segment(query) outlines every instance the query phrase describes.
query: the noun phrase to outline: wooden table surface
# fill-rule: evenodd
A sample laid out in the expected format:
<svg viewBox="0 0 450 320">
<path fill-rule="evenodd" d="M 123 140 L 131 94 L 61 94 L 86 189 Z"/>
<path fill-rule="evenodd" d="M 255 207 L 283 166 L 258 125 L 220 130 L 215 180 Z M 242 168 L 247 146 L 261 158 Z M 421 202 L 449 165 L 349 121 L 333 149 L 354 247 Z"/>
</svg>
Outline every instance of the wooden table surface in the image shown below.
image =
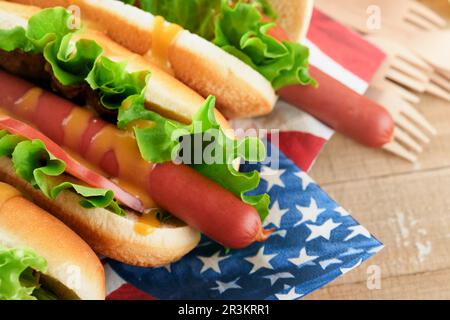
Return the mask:
<svg viewBox="0 0 450 320">
<path fill-rule="evenodd" d="M 450 103 L 423 94 L 419 109 L 437 129 L 439 133 L 426 148 L 417 164 L 411 164 L 381 151 L 367 149 L 340 135 L 336 135 L 326 147 L 313 168 L 311 175 L 330 195 L 351 212 L 353 216 L 385 244 L 386 248 L 360 267 L 311 295 L 307 299 L 450 299 Z M 368 268 L 372 265 L 380 266 L 381 275 L 381 289 L 369 290 L 367 285 L 368 277 Z M 450 7 L 447 0 L 429 0 L 425 2 L 450 20 Z"/>
</svg>

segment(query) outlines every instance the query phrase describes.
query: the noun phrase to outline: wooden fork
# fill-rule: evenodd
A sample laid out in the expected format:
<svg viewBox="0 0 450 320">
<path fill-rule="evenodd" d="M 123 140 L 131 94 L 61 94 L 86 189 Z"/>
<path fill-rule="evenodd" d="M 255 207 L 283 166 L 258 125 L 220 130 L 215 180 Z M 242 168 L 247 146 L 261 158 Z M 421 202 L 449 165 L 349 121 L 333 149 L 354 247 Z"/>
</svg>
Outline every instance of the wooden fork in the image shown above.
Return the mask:
<svg viewBox="0 0 450 320">
<path fill-rule="evenodd" d="M 447 29 L 443 30 L 437 30 L 430 32 L 419 31 L 414 34 L 410 33 L 404 34 L 394 34 L 395 39 L 402 41 L 412 50 L 421 56 L 425 60 L 435 68 L 442 70 L 447 73 L 450 73 L 450 30 Z"/>
<path fill-rule="evenodd" d="M 424 5 L 412 0 L 341 0 L 337 1 L 321 0 L 316 0 L 316 6 L 326 13 L 342 23 L 351 27 L 364 34 L 377 34 L 401 43 L 409 48 L 434 67 L 450 73 L 450 30 L 443 29 L 447 26 L 446 20 Z"/>
<path fill-rule="evenodd" d="M 384 146 L 383 149 L 411 162 L 417 162 L 417 155 L 423 151 L 423 146 L 431 142 L 429 137 L 437 134 L 436 129 L 410 104 L 394 91 L 385 88 L 381 89 L 375 85 L 370 87 L 366 95 L 373 100 L 384 106 L 391 114 L 396 124 L 394 137 L 394 141 Z"/>
<path fill-rule="evenodd" d="M 361 32 L 367 34 L 375 33 L 392 35 L 392 33 L 403 32 L 414 32 L 420 30 L 428 31 L 442 29 L 447 25 L 446 20 L 424 5 L 412 0 L 340 0 L 336 1 L 324 0 L 316 0 L 316 6 L 321 10 L 346 25 L 348 25 Z"/>
<path fill-rule="evenodd" d="M 417 93 L 428 93 L 448 101 L 450 101 L 450 80 L 438 74 L 423 60 L 408 49 L 397 42 L 388 39 L 377 35 L 369 35 L 365 38 L 378 47 L 387 54 L 387 59 L 383 67 L 380 69 L 375 77 L 374 82 L 379 84 L 389 82 L 391 82 L 402 85 L 407 90 L 411 90 Z M 411 100 L 408 95 L 401 93 L 404 98 L 411 102 L 417 102 L 416 96 Z"/>
</svg>

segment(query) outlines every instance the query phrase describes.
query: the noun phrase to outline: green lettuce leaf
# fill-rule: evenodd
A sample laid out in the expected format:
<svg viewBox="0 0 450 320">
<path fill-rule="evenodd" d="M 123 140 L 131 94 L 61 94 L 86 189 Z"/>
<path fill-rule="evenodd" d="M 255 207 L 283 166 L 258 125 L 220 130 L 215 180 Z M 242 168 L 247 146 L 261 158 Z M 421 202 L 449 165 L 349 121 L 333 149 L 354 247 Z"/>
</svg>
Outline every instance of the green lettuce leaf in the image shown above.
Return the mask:
<svg viewBox="0 0 450 320">
<path fill-rule="evenodd" d="M 150 72 L 144 71 L 130 73 L 126 71 L 127 62 L 115 62 L 103 56 L 98 59 L 90 72 L 85 79 L 92 89 L 100 91 L 100 100 L 105 107 L 109 109 L 119 109 L 125 99 L 136 94 L 143 94 Z"/>
<path fill-rule="evenodd" d="M 215 27 L 215 37 L 213 42 L 228 52 L 234 55 L 251 66 L 271 82 L 275 90 L 279 89 L 285 86 L 297 84 L 315 84 L 315 81 L 308 75 L 308 66 L 309 50 L 300 44 L 286 41 L 280 42 L 266 33 L 276 24 L 261 21 L 262 17 L 255 4 L 249 4 L 242 2 L 237 3 L 234 7 L 231 7 L 223 1 L 222 11 L 221 15 L 217 20 Z"/>
<path fill-rule="evenodd" d="M 72 17 L 71 13 L 62 7 L 43 9 L 29 19 L 26 34 L 27 37 L 33 44 L 39 52 L 42 52 L 47 45 L 52 42 L 60 43 L 64 36 L 75 31 L 69 28 Z"/>
<path fill-rule="evenodd" d="M 164 1 L 156 0 L 140 0 L 140 7 L 144 10 L 153 14 L 162 16 L 168 21 L 179 24 L 184 28 L 204 38 L 209 39 L 214 38 L 214 24 L 216 16 L 220 13 L 221 0 L 168 0 Z"/>
<path fill-rule="evenodd" d="M 262 14 L 274 20 L 277 16 L 267 0 L 164 0 L 140 0 L 140 8 L 155 15 L 161 15 L 168 21 L 179 24 L 188 30 L 210 41 L 241 60 L 263 75 L 266 79 L 270 81 L 275 90 L 292 84 L 316 85 L 315 81 L 311 78 L 308 72 L 308 66 L 309 52 L 308 48 L 298 43 L 285 41 L 280 42 L 268 34 L 268 30 L 276 24 L 271 22 L 262 22 Z M 133 1 L 123 1 L 132 4 L 137 4 Z"/>
<path fill-rule="evenodd" d="M 26 30 L 22 27 L 18 26 L 11 29 L 0 30 L 0 49 L 9 52 L 19 49 L 25 52 L 32 52 L 36 50 L 36 49 L 32 42 L 27 38 L 26 34 Z"/>
<path fill-rule="evenodd" d="M 30 275 L 26 276 L 26 272 L 30 272 L 30 269 L 40 272 L 45 272 L 47 268 L 47 263 L 45 259 L 39 256 L 33 251 L 29 249 L 8 249 L 0 246 L 0 300 L 37 300 L 33 295 L 33 291 L 38 287 L 37 281 L 22 281 L 24 275 L 30 280 Z"/>
<path fill-rule="evenodd" d="M 83 39 L 76 41 L 75 46 L 70 46 L 73 34 L 67 34 L 62 38 L 60 43 L 56 42 L 53 42 L 46 46 L 44 50 L 44 56 L 46 60 L 51 66 L 54 75 L 62 85 L 67 86 L 78 84 L 84 81 L 93 68 L 95 63 L 104 50 L 94 41 Z"/>
<path fill-rule="evenodd" d="M 6 156 L 11 157 L 14 168 L 17 174 L 35 187 L 39 189 L 48 197 L 54 199 L 64 190 L 68 189 L 72 190 L 82 197 L 80 201 L 80 205 L 86 208 L 105 208 L 123 217 L 125 213 L 114 199 L 114 193 L 110 190 L 88 187 L 76 184 L 66 181 L 61 182 L 60 179 L 53 179 L 61 176 L 65 171 L 66 165 L 64 161 L 58 159 L 48 152 L 43 142 L 39 140 L 26 140 L 16 135 L 9 134 L 5 131 L 0 131 L 0 157 Z"/>
<path fill-rule="evenodd" d="M 168 21 L 179 24 L 184 28 L 206 39 L 211 40 L 215 38 L 214 29 L 216 18 L 221 12 L 221 0 L 140 0 L 140 8 L 153 14 L 162 16 Z M 256 0 L 252 1 L 259 10 L 269 17 L 275 19 L 276 15 L 267 0 Z M 122 0 L 122 2 L 133 5 L 137 5 L 137 1 L 131 0 Z M 234 0 L 229 3 L 235 3 L 238 1 Z"/>
<path fill-rule="evenodd" d="M 79 203 L 85 208 L 106 208 L 116 214 L 121 216 L 125 216 L 125 213 L 114 199 L 114 193 L 110 190 L 95 188 L 88 187 L 67 182 L 63 182 L 54 187 L 50 192 L 50 197 L 55 200 L 62 190 L 70 189 L 74 191 L 78 194 L 84 198 Z"/>
</svg>

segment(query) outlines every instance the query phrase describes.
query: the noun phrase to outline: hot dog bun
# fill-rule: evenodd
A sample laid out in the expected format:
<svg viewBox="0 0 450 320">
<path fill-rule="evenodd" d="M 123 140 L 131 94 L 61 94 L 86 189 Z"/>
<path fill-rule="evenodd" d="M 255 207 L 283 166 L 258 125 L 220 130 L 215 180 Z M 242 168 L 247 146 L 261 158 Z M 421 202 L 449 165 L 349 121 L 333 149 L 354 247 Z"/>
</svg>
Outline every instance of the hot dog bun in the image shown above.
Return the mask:
<svg viewBox="0 0 450 320">
<path fill-rule="evenodd" d="M 87 244 L 61 222 L 34 204 L 24 198 L 18 190 L 4 183 L 0 183 L 0 246 L 8 248 L 30 248 L 47 261 L 48 267 L 46 275 L 56 280 L 75 293 L 80 299 L 93 300 L 101 300 L 105 298 L 105 279 L 103 267 L 95 254 Z M 68 292 L 56 292 L 62 289 L 57 287 L 51 289 L 60 296 L 65 296 Z"/>
<path fill-rule="evenodd" d="M 278 23 L 282 29 L 289 34 L 289 38 L 298 41 L 303 41 L 309 28 L 314 8 L 314 0 L 269 0 L 269 3 L 278 15 Z"/>
<path fill-rule="evenodd" d="M 119 29 L 125 28 L 127 31 L 121 30 L 121 34 L 127 38 L 134 38 L 136 42 L 143 42 L 144 37 L 136 37 L 135 30 L 127 29 L 126 24 L 128 20 L 123 20 L 123 24 L 117 17 L 111 17 L 115 23 L 109 23 L 101 24 L 102 21 L 103 11 L 90 11 L 88 5 L 81 1 L 74 1 L 81 7 L 83 20 L 88 26 L 85 33 L 81 38 L 89 38 L 94 40 L 105 49 L 104 55 L 110 59 L 120 61 L 125 60 L 129 62 L 127 69 L 133 71 L 150 70 L 152 75 L 150 79 L 146 94 L 146 100 L 158 113 L 184 123 L 189 123 L 195 114 L 205 101 L 203 97 L 150 62 L 140 55 L 134 53 L 115 42 L 113 36 L 117 33 L 109 33 L 110 25 L 114 25 Z M 1 23 L 7 26 L 26 25 L 28 18 L 39 11 L 44 7 L 63 6 L 68 7 L 72 1 L 58 0 L 46 0 L 42 1 L 26 0 L 16 1 L 25 4 L 35 4 L 40 6 L 21 5 L 16 3 L 10 2 L 0 1 L 0 15 L 2 15 Z M 226 129 L 230 127 L 223 115 L 216 110 L 216 116 L 217 120 L 222 127 Z M 94 23 L 88 20 L 84 20 L 85 17 L 93 18 Z M 137 10 L 144 15 L 145 13 L 138 9 L 130 6 L 133 10 Z M 107 26 L 108 36 L 104 32 L 106 25 Z M 117 0 L 112 3 L 119 3 Z"/>
<path fill-rule="evenodd" d="M 141 266 L 161 266 L 177 260 L 196 247 L 200 239 L 200 234 L 192 228 L 177 222 L 168 222 L 160 227 L 153 230 L 146 236 L 140 235 L 134 230 L 138 217 L 131 212 L 127 212 L 127 217 L 121 217 L 105 209 L 85 209 L 79 205 L 80 198 L 74 193 L 70 191 L 64 191 L 53 201 L 16 174 L 9 158 L 3 157 L 0 160 L 0 180 L 15 186 L 27 195 L 37 204 L 50 212 L 78 233 L 98 253 L 129 264 Z"/>
<path fill-rule="evenodd" d="M 228 118 L 240 118 L 264 115 L 271 112 L 278 98 L 270 82 L 259 73 L 245 63 L 206 40 L 185 30 L 181 32 L 169 46 L 168 60 L 172 67 L 175 77 L 183 82 L 205 97 L 211 94 L 216 96 L 219 110 Z M 105 29 L 109 37 L 134 52 L 144 55 L 151 51 L 152 45 L 152 32 L 154 16 L 135 7 L 113 0 L 13 0 L 21 3 L 37 5 L 43 7 L 75 4 L 80 7 L 82 16 L 94 21 Z M 276 8 L 280 10 L 280 17 L 286 19 L 284 23 L 291 34 L 298 38 L 305 33 L 312 10 L 312 0 L 275 0 Z"/>
</svg>

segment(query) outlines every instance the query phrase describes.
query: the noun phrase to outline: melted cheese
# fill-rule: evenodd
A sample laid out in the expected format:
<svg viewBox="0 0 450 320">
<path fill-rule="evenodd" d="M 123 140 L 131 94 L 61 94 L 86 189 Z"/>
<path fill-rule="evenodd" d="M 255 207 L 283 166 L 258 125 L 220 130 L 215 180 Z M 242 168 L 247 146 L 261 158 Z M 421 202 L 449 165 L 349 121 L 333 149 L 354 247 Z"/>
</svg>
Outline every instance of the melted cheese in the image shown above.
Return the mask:
<svg viewBox="0 0 450 320">
<path fill-rule="evenodd" d="M 90 121 L 92 117 L 92 113 L 87 110 L 80 108 L 73 108 L 69 116 L 65 118 L 63 122 L 64 134 L 64 145 L 69 148 L 73 150 L 78 150 L 81 138 L 87 129 Z"/>
<path fill-rule="evenodd" d="M 154 63 L 165 71 L 173 74 L 169 61 L 169 51 L 170 47 L 177 37 L 182 30 L 183 32 L 183 28 L 178 25 L 166 22 L 164 18 L 160 16 L 155 17 L 153 22 L 152 39 L 152 47 L 150 55 L 151 59 Z"/>
<path fill-rule="evenodd" d="M 157 229 L 161 227 L 161 223 L 157 218 L 157 210 L 151 210 L 151 211 L 140 216 L 134 226 L 134 231 L 138 234 L 142 236 L 147 236 L 153 232 Z"/>
<path fill-rule="evenodd" d="M 20 116 L 28 119 L 32 115 L 33 115 L 38 104 L 40 98 L 43 93 L 42 89 L 41 89 L 37 87 L 32 87 L 34 88 L 29 89 L 26 93 L 15 102 L 15 104 L 14 108 Z"/>
</svg>

